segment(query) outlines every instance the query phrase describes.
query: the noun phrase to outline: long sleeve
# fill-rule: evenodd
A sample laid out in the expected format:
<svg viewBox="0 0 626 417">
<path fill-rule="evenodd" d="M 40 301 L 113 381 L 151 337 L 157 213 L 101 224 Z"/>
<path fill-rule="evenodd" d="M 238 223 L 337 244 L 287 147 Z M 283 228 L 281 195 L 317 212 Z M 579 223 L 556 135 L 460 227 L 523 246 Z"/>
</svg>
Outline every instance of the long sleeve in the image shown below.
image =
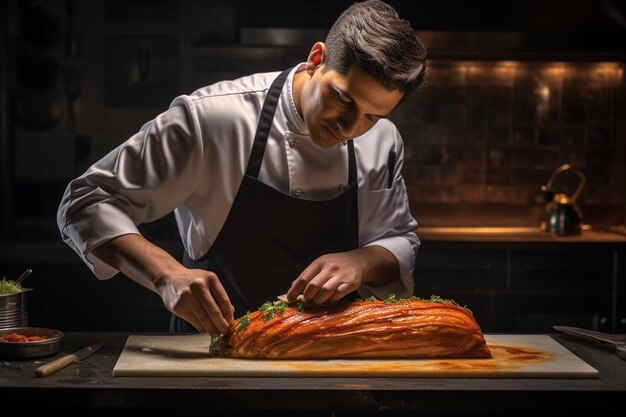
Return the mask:
<svg viewBox="0 0 626 417">
<path fill-rule="evenodd" d="M 237 193 L 244 174 L 266 92 L 277 73 L 265 73 L 217 83 L 176 99 L 170 109 L 142 127 L 140 131 L 88 169 L 86 173 L 72 181 L 67 188 L 56 216 L 63 240 L 78 253 L 99 279 L 113 277 L 118 271 L 91 255 L 93 248 L 118 236 L 138 232 L 137 225 L 156 220 L 174 210 L 183 245 L 191 258 L 196 259 L 207 252 L 219 234 Z M 359 246 L 381 245 L 398 258 L 402 279 L 374 288 L 363 285 L 360 291 L 364 296 L 375 295 L 382 298 L 393 292 L 400 296 L 410 295 L 413 290 L 412 273 L 419 241 L 415 233 L 417 225 L 409 210 L 404 181 L 400 173 L 403 161 L 403 142 L 395 126 L 389 120 L 381 120 L 363 137 L 355 139 L 359 185 Z M 345 147 L 320 148 L 311 141 L 288 95 L 284 93 L 281 98 L 268 140 L 259 179 L 266 184 L 286 194 L 303 193 L 305 199 L 325 200 L 336 197 L 346 184 L 348 159 Z M 388 188 L 389 174 L 387 163 L 390 150 L 395 150 L 397 156 L 393 174 L 394 187 Z"/>
<path fill-rule="evenodd" d="M 179 100 L 178 103 L 143 126 L 141 130 L 88 169 L 84 174 L 70 182 L 64 194 L 57 213 L 57 221 L 63 240 L 76 251 L 99 279 L 107 279 L 119 272 L 90 253 L 97 246 L 113 238 L 126 234 L 139 234 L 137 225 L 159 219 L 172 211 L 196 188 L 198 179 L 197 172 L 202 165 L 203 155 L 202 141 L 192 101 Z"/>
<path fill-rule="evenodd" d="M 400 279 L 377 287 L 362 285 L 358 292 L 364 297 L 373 296 L 384 298 L 393 293 L 400 298 L 410 297 L 414 290 L 413 273 L 416 255 L 420 242 L 416 234 L 417 223 L 411 214 L 404 180 L 401 174 L 404 158 L 404 149 L 402 140 L 398 131 L 394 128 L 394 144 L 393 149 L 396 154 L 396 160 L 392 171 L 393 179 L 391 188 L 387 188 L 389 170 L 375 172 L 369 177 L 370 190 L 364 190 L 359 196 L 359 202 L 360 245 L 365 247 L 375 245 L 382 246 L 391 252 L 398 260 L 400 272 Z M 380 157 L 387 157 L 389 151 L 382 151 L 390 148 L 378 145 L 382 147 L 375 153 Z M 385 143 L 380 139 L 378 143 Z"/>
</svg>

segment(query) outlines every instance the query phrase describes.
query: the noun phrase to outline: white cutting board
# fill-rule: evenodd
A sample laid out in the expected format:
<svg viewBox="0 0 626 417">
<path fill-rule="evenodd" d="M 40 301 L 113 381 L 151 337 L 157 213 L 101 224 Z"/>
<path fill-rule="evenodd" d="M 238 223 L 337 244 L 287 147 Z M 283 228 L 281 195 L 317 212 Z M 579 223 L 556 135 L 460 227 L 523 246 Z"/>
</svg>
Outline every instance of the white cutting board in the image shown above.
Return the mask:
<svg viewBox="0 0 626 417">
<path fill-rule="evenodd" d="M 334 360 L 255 360 L 212 357 L 209 353 L 210 337 L 205 334 L 187 335 L 130 335 L 113 371 L 113 376 L 141 376 L 164 377 L 170 376 L 273 377 L 476 377 L 503 378 L 597 378 L 599 372 L 547 335 L 484 335 L 493 357 L 489 359 L 368 359 Z"/>
</svg>

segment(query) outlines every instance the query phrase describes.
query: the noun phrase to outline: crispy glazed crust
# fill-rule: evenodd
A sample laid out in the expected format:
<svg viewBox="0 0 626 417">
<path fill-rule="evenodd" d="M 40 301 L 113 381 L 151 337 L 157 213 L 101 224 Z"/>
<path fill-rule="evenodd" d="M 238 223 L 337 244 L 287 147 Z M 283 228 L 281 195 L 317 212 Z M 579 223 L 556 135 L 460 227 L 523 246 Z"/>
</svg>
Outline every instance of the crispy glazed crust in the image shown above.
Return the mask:
<svg viewBox="0 0 626 417">
<path fill-rule="evenodd" d="M 221 352 L 222 356 L 237 358 L 310 359 L 367 358 L 490 358 L 491 354 L 487 346 L 481 330 L 471 313 L 464 308 L 449 302 L 432 302 L 424 300 L 401 300 L 395 303 L 382 301 L 357 301 L 341 306 L 322 307 L 303 311 L 290 307 L 266 321 L 262 312 L 256 311 L 249 314 L 249 324 L 241 330 L 237 329 L 238 320 L 233 321 L 228 332 L 224 337 Z"/>
</svg>

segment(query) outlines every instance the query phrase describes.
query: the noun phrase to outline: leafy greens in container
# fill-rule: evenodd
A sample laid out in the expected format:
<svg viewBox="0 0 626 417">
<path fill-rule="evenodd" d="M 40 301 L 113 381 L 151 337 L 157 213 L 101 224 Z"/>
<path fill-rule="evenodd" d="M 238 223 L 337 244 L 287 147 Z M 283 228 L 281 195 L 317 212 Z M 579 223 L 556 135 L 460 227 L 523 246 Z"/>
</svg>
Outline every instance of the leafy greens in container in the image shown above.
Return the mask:
<svg viewBox="0 0 626 417">
<path fill-rule="evenodd" d="M 3 278 L 0 282 L 0 295 L 5 295 L 17 293 L 22 291 L 22 286 L 14 281 Z"/>
</svg>

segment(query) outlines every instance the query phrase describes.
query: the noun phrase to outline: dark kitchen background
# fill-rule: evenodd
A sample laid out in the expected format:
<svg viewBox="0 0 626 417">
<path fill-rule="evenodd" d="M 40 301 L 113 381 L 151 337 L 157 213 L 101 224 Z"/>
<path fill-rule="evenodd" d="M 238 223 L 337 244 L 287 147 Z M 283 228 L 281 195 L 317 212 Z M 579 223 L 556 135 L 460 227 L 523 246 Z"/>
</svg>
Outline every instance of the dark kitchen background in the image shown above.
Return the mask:
<svg viewBox="0 0 626 417">
<path fill-rule="evenodd" d="M 24 286 L 35 289 L 28 296 L 29 324 L 71 330 L 167 330 L 168 315 L 158 296 L 121 276 L 100 282 L 62 241 L 56 224 L 56 211 L 67 183 L 139 129 L 147 121 L 168 108 L 173 98 L 206 84 L 259 71 L 277 71 L 305 60 L 312 43 L 323 39 L 332 22 L 352 1 L 136 0 L 11 0 L 1 3 L 0 76 L 0 278 L 15 279 L 26 267 L 34 269 Z M 540 189 L 559 165 L 569 163 L 580 169 L 588 180 L 577 202 L 590 230 L 623 230 L 626 222 L 626 2 L 614 0 L 596 1 L 412 1 L 390 1 L 421 35 L 428 49 L 428 84 L 417 97 L 402 104 L 391 117 L 403 135 L 406 148 L 404 172 L 413 213 L 421 227 L 462 226 L 539 226 L 546 204 Z M 549 331 L 549 323 L 571 324 L 611 331 L 626 330 L 624 293 L 626 261 L 623 243 L 526 242 L 523 246 L 502 243 L 429 246 L 424 238 L 416 273 L 416 294 L 426 297 L 432 289 L 472 308 L 484 331 Z M 182 252 L 172 215 L 140 228 L 146 236 L 180 258 Z M 562 175 L 558 191 L 571 195 L 579 184 L 576 175 Z M 440 268 L 451 263 L 457 268 Z"/>
</svg>

